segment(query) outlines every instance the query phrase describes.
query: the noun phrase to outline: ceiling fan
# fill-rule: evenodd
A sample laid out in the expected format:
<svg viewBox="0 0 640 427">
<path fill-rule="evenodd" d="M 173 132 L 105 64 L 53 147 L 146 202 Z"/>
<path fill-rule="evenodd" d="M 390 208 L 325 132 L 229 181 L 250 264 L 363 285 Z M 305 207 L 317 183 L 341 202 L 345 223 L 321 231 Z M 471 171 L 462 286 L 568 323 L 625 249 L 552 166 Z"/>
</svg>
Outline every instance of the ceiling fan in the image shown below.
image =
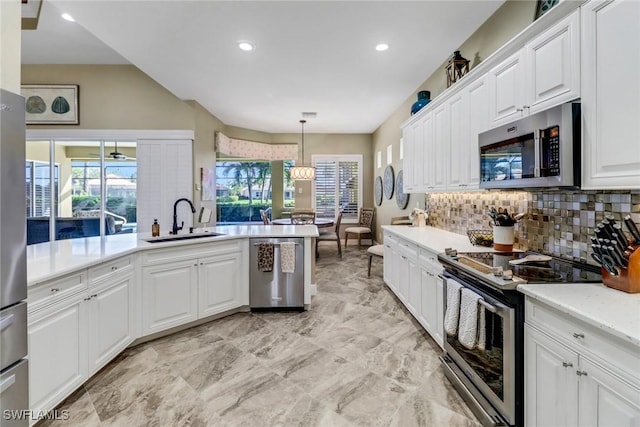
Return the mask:
<svg viewBox="0 0 640 427">
<path fill-rule="evenodd" d="M 105 159 L 110 158 L 116 160 L 131 160 L 135 161 L 136 159 L 132 157 L 128 157 L 128 156 L 118 151 L 117 141 L 115 141 L 115 145 L 114 150 L 107 155 L 105 155 Z M 101 157 L 97 154 L 90 154 L 91 156 L 96 157 Z"/>
</svg>

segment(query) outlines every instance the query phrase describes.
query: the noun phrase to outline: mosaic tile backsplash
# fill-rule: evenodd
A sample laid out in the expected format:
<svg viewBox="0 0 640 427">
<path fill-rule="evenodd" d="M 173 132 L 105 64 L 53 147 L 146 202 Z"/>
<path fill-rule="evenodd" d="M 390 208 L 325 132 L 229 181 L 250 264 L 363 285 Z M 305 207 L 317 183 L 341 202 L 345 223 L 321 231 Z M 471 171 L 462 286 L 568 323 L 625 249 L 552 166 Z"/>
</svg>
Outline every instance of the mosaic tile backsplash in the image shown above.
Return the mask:
<svg viewBox="0 0 640 427">
<path fill-rule="evenodd" d="M 604 219 L 604 215 L 613 215 L 619 223 L 626 214 L 631 214 L 634 221 L 640 224 L 640 190 L 602 192 L 600 191 L 504 191 L 469 193 L 441 193 L 425 194 L 425 206 L 430 212 L 428 225 L 465 235 L 469 229 L 491 229 L 486 213 L 491 207 L 507 209 L 509 213 L 527 212 L 525 218 L 515 225 L 516 247 L 520 249 L 538 251 L 569 259 L 594 264 L 590 256 L 591 249 L 589 237 L 593 235 L 595 225 Z"/>
</svg>

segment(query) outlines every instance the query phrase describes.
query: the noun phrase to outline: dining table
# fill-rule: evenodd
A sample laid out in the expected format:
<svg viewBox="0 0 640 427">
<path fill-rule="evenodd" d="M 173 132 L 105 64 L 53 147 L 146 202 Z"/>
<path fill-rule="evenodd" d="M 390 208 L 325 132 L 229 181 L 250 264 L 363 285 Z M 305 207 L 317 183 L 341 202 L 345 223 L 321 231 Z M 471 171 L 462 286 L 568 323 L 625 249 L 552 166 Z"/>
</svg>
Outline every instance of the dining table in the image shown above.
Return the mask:
<svg viewBox="0 0 640 427">
<path fill-rule="evenodd" d="M 330 227 L 334 225 L 334 220 L 329 218 L 316 218 L 313 224 L 320 228 L 326 228 Z M 277 219 L 273 219 L 270 224 L 279 225 L 292 225 L 291 218 L 281 218 Z"/>
</svg>

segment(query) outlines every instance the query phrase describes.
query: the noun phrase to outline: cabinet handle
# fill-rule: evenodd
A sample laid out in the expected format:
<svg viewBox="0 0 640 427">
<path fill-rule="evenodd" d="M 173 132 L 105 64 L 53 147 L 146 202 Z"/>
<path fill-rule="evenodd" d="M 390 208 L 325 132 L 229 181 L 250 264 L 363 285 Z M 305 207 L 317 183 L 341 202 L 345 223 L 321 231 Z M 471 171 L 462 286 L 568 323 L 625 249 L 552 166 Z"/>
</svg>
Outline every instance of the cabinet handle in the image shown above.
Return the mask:
<svg viewBox="0 0 640 427">
<path fill-rule="evenodd" d="M 201 266 L 204 265 L 204 262 L 201 262 L 200 264 Z"/>
<path fill-rule="evenodd" d="M 119 268 L 116 266 L 112 266 L 111 269 L 113 271 L 117 270 Z"/>
<path fill-rule="evenodd" d="M 581 338 L 582 339 L 586 338 L 584 337 L 586 336 L 582 333 L 573 333 L 573 337 L 577 339 Z"/>
<path fill-rule="evenodd" d="M 587 372 L 586 371 L 582 371 L 578 370 L 576 371 L 576 375 L 581 376 L 587 376 Z"/>
<path fill-rule="evenodd" d="M 91 297 L 86 297 L 88 298 L 84 298 L 84 301 L 88 301 L 91 300 Z"/>
<path fill-rule="evenodd" d="M 518 112 L 523 112 L 523 108 L 519 108 L 515 110 Z"/>
<path fill-rule="evenodd" d="M 97 294 L 94 294 L 90 296 L 90 298 L 94 298 L 98 296 Z"/>
<path fill-rule="evenodd" d="M 525 105 L 524 104 L 523 109 L 528 109 L 531 107 L 527 105 Z"/>
<path fill-rule="evenodd" d="M 197 267 L 199 265 L 196 263 L 193 265 Z"/>
<path fill-rule="evenodd" d="M 52 288 L 51 291 L 51 293 L 55 293 L 60 291 L 60 288 Z"/>
<path fill-rule="evenodd" d="M 573 364 L 569 362 L 565 362 L 563 361 L 562 363 L 563 367 L 573 367 Z"/>
</svg>

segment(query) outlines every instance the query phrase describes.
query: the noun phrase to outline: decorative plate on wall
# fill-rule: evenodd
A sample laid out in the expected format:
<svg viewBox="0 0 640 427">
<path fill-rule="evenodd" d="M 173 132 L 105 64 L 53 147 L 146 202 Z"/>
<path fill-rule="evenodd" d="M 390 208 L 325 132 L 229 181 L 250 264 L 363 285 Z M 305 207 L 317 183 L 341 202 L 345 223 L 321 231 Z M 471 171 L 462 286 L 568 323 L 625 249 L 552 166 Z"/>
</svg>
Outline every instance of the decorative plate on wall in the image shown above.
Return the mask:
<svg viewBox="0 0 640 427">
<path fill-rule="evenodd" d="M 377 206 L 381 206 L 383 198 L 383 184 L 381 176 L 377 176 L 375 179 L 374 184 L 374 190 L 375 202 Z"/>
<path fill-rule="evenodd" d="M 404 171 L 400 170 L 397 175 L 395 184 L 396 188 L 396 200 L 397 206 L 401 209 L 405 209 L 408 205 L 410 194 L 403 192 L 403 172 Z"/>
<path fill-rule="evenodd" d="M 385 170 L 384 174 L 383 183 L 384 194 L 387 199 L 391 199 L 393 197 L 394 187 L 394 173 L 392 165 L 388 165 Z"/>
</svg>

